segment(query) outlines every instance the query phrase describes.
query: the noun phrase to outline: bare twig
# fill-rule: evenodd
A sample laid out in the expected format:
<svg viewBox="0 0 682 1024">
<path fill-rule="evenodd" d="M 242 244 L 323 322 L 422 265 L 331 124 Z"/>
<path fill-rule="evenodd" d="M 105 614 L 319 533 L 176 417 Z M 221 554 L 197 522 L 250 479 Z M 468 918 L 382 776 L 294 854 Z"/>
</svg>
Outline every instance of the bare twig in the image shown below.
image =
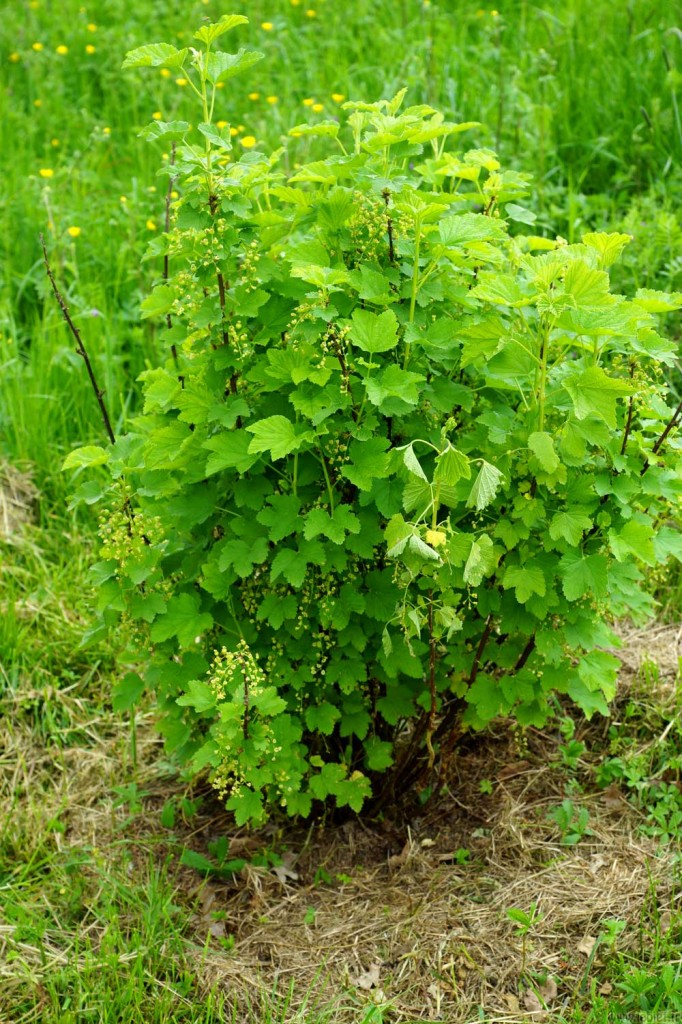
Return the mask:
<svg viewBox="0 0 682 1024">
<path fill-rule="evenodd" d="M 41 232 L 40 238 L 47 274 L 55 296 L 60 307 L 65 320 L 75 340 L 77 353 L 83 358 L 93 390 L 95 394 L 101 413 L 106 433 L 111 444 L 115 444 L 115 437 L 104 401 L 103 402 L 104 391 L 99 388 L 91 362 L 78 329 L 71 318 L 68 306 L 57 285 L 50 265 L 44 238 Z"/>
</svg>

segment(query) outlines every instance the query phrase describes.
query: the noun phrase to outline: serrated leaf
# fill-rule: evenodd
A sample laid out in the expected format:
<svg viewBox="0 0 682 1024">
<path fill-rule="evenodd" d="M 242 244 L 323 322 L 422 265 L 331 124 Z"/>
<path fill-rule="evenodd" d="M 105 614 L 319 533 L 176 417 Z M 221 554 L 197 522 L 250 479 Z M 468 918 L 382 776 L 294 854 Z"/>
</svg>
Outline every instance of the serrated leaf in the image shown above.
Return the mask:
<svg viewBox="0 0 682 1024">
<path fill-rule="evenodd" d="M 413 444 L 403 447 L 403 461 L 405 466 L 409 472 L 423 481 L 427 481 L 427 477 L 414 451 Z"/>
<path fill-rule="evenodd" d="M 349 455 L 350 461 L 341 470 L 342 475 L 361 490 L 370 490 L 374 479 L 385 477 L 388 465 L 388 457 L 386 450 L 390 442 L 386 438 L 374 437 L 364 441 L 353 440 L 350 446 Z"/>
<path fill-rule="evenodd" d="M 163 317 L 172 307 L 175 297 L 175 293 L 173 288 L 167 285 L 158 285 L 152 291 L 140 304 L 140 310 L 142 318 L 159 317 Z"/>
<path fill-rule="evenodd" d="M 599 268 L 606 271 L 620 256 L 625 246 L 632 241 L 632 236 L 627 234 L 600 232 L 591 232 L 582 235 L 582 242 L 598 253 Z"/>
<path fill-rule="evenodd" d="M 144 680 L 136 673 L 132 672 L 128 672 L 122 679 L 118 680 L 112 689 L 111 701 L 113 710 L 118 713 L 128 710 L 138 701 L 145 688 Z"/>
<path fill-rule="evenodd" d="M 227 809 L 233 811 L 237 825 L 242 826 L 248 823 L 257 824 L 262 822 L 265 818 L 265 811 L 263 806 L 261 794 L 254 791 L 243 784 L 239 790 L 233 792 L 226 803 Z"/>
<path fill-rule="evenodd" d="M 528 439 L 528 445 L 540 464 L 545 473 L 553 474 L 561 463 L 555 451 L 553 437 L 544 431 L 531 433 Z"/>
<path fill-rule="evenodd" d="M 62 465 L 62 470 L 67 470 L 104 465 L 109 461 L 111 452 L 99 446 L 84 446 L 73 451 L 66 457 Z"/>
<path fill-rule="evenodd" d="M 197 127 L 201 134 L 217 147 L 226 151 L 232 151 L 232 140 L 229 126 L 220 128 L 209 123 L 200 123 Z"/>
<path fill-rule="evenodd" d="M 289 135 L 294 138 L 303 137 L 329 137 L 336 138 L 338 134 L 340 126 L 337 122 L 329 121 L 325 121 L 314 124 L 303 123 L 295 126 L 289 130 Z"/>
<path fill-rule="evenodd" d="M 258 460 L 258 455 L 250 450 L 251 440 L 244 430 L 238 430 L 229 432 L 223 432 L 205 442 L 203 447 L 214 453 L 208 458 L 205 471 L 207 476 L 229 468 L 236 469 L 238 473 L 246 473 Z"/>
<path fill-rule="evenodd" d="M 574 509 L 570 509 L 555 514 L 549 524 L 550 537 L 554 540 L 562 538 L 568 542 L 571 546 L 575 547 L 579 544 L 585 530 L 591 529 L 592 520 L 585 514 Z"/>
<path fill-rule="evenodd" d="M 209 53 L 206 60 L 206 71 L 208 81 L 215 85 L 226 81 L 247 70 L 264 58 L 264 54 L 257 51 L 250 51 L 242 48 L 235 54 L 226 53 L 219 51 Z"/>
<path fill-rule="evenodd" d="M 379 375 L 367 379 L 365 383 L 368 400 L 374 405 L 386 416 L 399 415 L 418 404 L 420 394 L 418 387 L 424 380 L 423 375 L 404 370 L 395 364 L 389 364 Z"/>
<path fill-rule="evenodd" d="M 192 707 L 199 714 L 216 707 L 216 696 L 209 684 L 201 680 L 190 680 L 187 685 L 187 692 L 176 699 L 176 703 L 180 706 Z"/>
<path fill-rule="evenodd" d="M 465 582 L 470 585 L 476 587 L 480 585 L 483 579 L 491 574 L 496 564 L 493 541 L 487 534 L 481 534 L 473 543 L 464 568 L 463 577 Z"/>
<path fill-rule="evenodd" d="M 566 597 L 570 601 L 578 600 L 588 594 L 598 599 L 602 598 L 606 595 L 608 562 L 605 557 L 597 554 L 585 556 L 580 552 L 568 552 L 561 559 L 559 569 L 562 580 L 562 588 Z"/>
<path fill-rule="evenodd" d="M 398 342 L 397 332 L 398 328 L 397 318 L 393 310 L 385 310 L 382 314 L 377 314 L 358 308 L 353 311 L 351 322 L 350 338 L 353 344 L 362 350 L 372 354 L 382 353 L 395 348 Z"/>
<path fill-rule="evenodd" d="M 318 705 L 311 705 L 306 709 L 305 718 L 307 727 L 312 731 L 321 733 L 324 735 L 332 735 L 336 723 L 341 717 L 341 712 L 339 708 L 326 701 Z"/>
<path fill-rule="evenodd" d="M 507 566 L 502 581 L 502 585 L 505 590 L 513 588 L 519 603 L 523 604 L 527 602 L 534 593 L 543 598 L 546 592 L 546 582 L 544 574 L 540 566 L 529 563 L 522 566 Z"/>
<path fill-rule="evenodd" d="M 449 445 L 437 458 L 434 476 L 434 482 L 442 482 L 449 486 L 455 486 L 460 479 L 471 479 L 471 469 L 469 459 L 466 455 Z"/>
<path fill-rule="evenodd" d="M 180 647 L 185 648 L 193 647 L 197 637 L 211 628 L 213 624 L 213 618 L 208 612 L 200 613 L 200 599 L 197 593 L 183 593 L 169 598 L 166 613 L 157 618 L 151 627 L 150 636 L 154 643 L 162 642 L 176 636 Z"/>
<path fill-rule="evenodd" d="M 494 466 L 482 459 L 481 467 L 466 502 L 466 507 L 475 507 L 479 512 L 487 507 L 494 499 L 504 480 L 504 474 Z"/>
<path fill-rule="evenodd" d="M 564 379 L 563 386 L 572 399 L 575 415 L 578 421 L 595 414 L 614 430 L 616 426 L 616 403 L 618 398 L 633 394 L 636 389 L 632 382 L 608 376 L 599 366 L 590 366 L 589 368 L 574 373 Z"/>
<path fill-rule="evenodd" d="M 215 23 L 203 26 L 194 33 L 194 38 L 204 43 L 209 44 L 233 28 L 241 25 L 248 24 L 248 18 L 242 15 L 231 14 L 224 15 Z"/>
<path fill-rule="evenodd" d="M 142 45 L 128 52 L 121 66 L 123 70 L 140 67 L 161 67 L 176 68 L 181 67 L 188 53 L 187 48 L 179 50 L 170 44 L 164 43 Z"/>
<path fill-rule="evenodd" d="M 164 138 L 169 141 L 182 139 L 190 129 L 190 123 L 180 120 L 169 122 L 159 121 L 151 122 L 138 133 L 138 137 L 144 138 L 148 141 L 155 141 L 161 138 Z"/>
<path fill-rule="evenodd" d="M 249 453 L 256 453 L 269 452 L 272 459 L 277 460 L 285 457 L 292 452 L 297 451 L 305 444 L 315 439 L 314 433 L 280 415 L 275 415 L 259 421 L 247 427 L 246 430 L 254 435 L 248 449 Z"/>
</svg>

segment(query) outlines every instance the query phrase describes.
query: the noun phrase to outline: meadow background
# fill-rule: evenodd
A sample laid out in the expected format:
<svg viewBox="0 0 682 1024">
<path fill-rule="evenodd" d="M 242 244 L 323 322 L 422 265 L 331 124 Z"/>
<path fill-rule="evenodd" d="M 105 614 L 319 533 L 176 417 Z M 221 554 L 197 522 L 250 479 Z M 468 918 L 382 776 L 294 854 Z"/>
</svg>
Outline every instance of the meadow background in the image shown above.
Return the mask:
<svg viewBox="0 0 682 1024">
<path fill-rule="evenodd" d="M 144 255 L 148 242 L 164 228 L 165 179 L 155 173 L 169 153 L 136 137 L 149 119 L 193 117 L 185 86 L 167 71 L 123 74 L 119 67 L 128 48 L 161 40 L 188 46 L 195 27 L 226 12 L 216 1 L 104 0 L 84 6 L 72 0 L 16 0 L 3 8 L 0 29 L 0 430 L 0 683 L 0 1019 L 10 1022 L 129 1021 L 409 1021 L 408 1010 L 384 1009 L 358 984 L 350 1008 L 305 1009 L 259 980 L 250 999 L 220 982 L 213 946 L 229 957 L 236 941 L 229 923 L 205 906 L 200 874 L 176 867 L 198 826 L 200 799 L 186 793 L 162 757 L 144 714 L 137 722 L 110 707 L 115 642 L 78 647 L 91 616 L 87 568 L 96 540 L 96 517 L 70 508 L 71 480 L 59 470 L 65 455 L 76 445 L 101 441 L 100 413 L 46 280 L 38 236 L 43 233 L 54 269 L 97 369 L 117 434 L 137 407 L 137 375 L 157 358 L 155 328 L 139 318 L 139 304 L 162 270 Z M 638 286 L 682 290 L 682 21 L 668 0 L 501 2 L 498 10 L 444 0 L 252 0 L 237 44 L 261 50 L 266 59 L 222 90 L 218 115 L 233 127 L 235 148 L 276 148 L 293 124 L 333 117 L 344 99 L 373 101 L 407 87 L 409 102 L 434 104 L 451 120 L 481 122 L 466 135 L 467 145 L 494 148 L 505 167 L 533 174 L 532 232 L 577 241 L 585 230 L 626 231 L 635 238 L 615 272 L 617 287 L 630 295 Z M 679 944 L 670 925 L 651 938 L 651 921 L 641 912 L 640 944 L 631 957 L 613 952 L 551 1019 L 607 1021 L 612 1013 L 682 1011 Z M 641 754 L 678 714 L 674 666 L 663 697 L 653 684 L 663 673 L 649 665 L 647 685 L 631 694 L 630 731 L 620 744 L 653 771 Z M 663 623 L 679 620 L 681 583 L 674 574 L 654 581 Z M 657 752 L 656 772 L 678 771 L 676 723 Z M 675 795 L 667 794 L 666 857 L 675 838 Z M 286 140 L 285 168 L 305 159 L 305 142 Z M 640 786 L 634 812 L 644 820 L 649 811 Z M 680 322 L 668 317 L 669 336 L 680 340 Z M 468 1021 L 463 1003 L 460 1015 L 433 1018 Z"/>
</svg>

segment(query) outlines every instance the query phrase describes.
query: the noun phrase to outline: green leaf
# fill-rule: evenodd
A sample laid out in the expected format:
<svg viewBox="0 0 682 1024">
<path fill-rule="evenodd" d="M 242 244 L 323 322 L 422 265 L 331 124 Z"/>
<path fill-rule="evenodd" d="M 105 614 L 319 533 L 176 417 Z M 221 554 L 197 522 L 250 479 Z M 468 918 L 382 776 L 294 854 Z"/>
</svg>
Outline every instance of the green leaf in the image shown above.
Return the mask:
<svg viewBox="0 0 682 1024">
<path fill-rule="evenodd" d="M 230 14 L 223 15 L 216 23 L 203 26 L 194 33 L 194 38 L 204 43 L 209 44 L 233 28 L 241 25 L 248 24 L 248 18 L 242 15 Z"/>
<path fill-rule="evenodd" d="M 582 242 L 598 253 L 599 268 L 606 271 L 620 256 L 625 246 L 632 241 L 632 236 L 627 234 L 599 232 L 597 233 L 591 232 L 582 235 Z"/>
<path fill-rule="evenodd" d="M 289 548 L 283 548 L 276 555 L 272 563 L 270 579 L 273 583 L 281 575 L 293 586 L 298 589 L 302 584 L 305 578 L 308 564 L 305 555 L 299 551 Z"/>
<path fill-rule="evenodd" d="M 562 538 L 568 542 L 571 546 L 575 547 L 579 544 L 584 532 L 592 527 L 592 520 L 584 513 L 575 509 L 570 509 L 555 514 L 549 524 L 550 537 L 554 540 Z"/>
<path fill-rule="evenodd" d="M 449 486 L 455 486 L 460 479 L 470 479 L 471 474 L 470 462 L 468 457 L 448 443 L 447 448 L 437 457 L 434 475 L 434 482 L 442 482 Z"/>
<path fill-rule="evenodd" d="M 388 741 L 382 740 L 375 736 L 367 738 L 364 744 L 364 748 L 367 767 L 370 771 L 384 771 L 394 763 L 393 750 L 393 744 Z"/>
<path fill-rule="evenodd" d="M 514 588 L 517 600 L 522 604 L 526 603 L 534 593 L 543 598 L 546 592 L 546 583 L 544 574 L 540 566 L 529 562 L 521 566 L 508 565 L 503 575 L 502 585 L 505 590 Z"/>
<path fill-rule="evenodd" d="M 63 463 L 62 470 L 66 470 L 103 465 L 108 463 L 111 454 L 111 450 L 107 450 L 99 446 L 83 446 L 69 453 Z"/>
<path fill-rule="evenodd" d="M 390 442 L 385 438 L 375 437 L 364 441 L 352 440 L 349 451 L 350 463 L 346 463 L 341 471 L 342 475 L 361 490 L 370 490 L 374 479 L 384 477 L 388 467 L 388 455 L 386 451 Z"/>
<path fill-rule="evenodd" d="M 608 565 L 607 560 L 604 556 L 597 554 L 583 556 L 581 552 L 567 552 L 561 559 L 559 569 L 562 580 L 562 587 L 566 598 L 570 601 L 576 601 L 588 594 L 599 599 L 605 597 L 607 589 L 607 573 Z"/>
<path fill-rule="evenodd" d="M 484 578 L 490 575 L 494 569 L 497 562 L 492 539 L 486 534 L 482 534 L 473 543 L 464 568 L 463 577 L 465 582 L 472 586 L 478 587 Z"/>
<path fill-rule="evenodd" d="M 232 139 L 229 126 L 219 128 L 209 123 L 200 123 L 197 127 L 201 134 L 215 146 L 228 152 L 232 150 Z"/>
<path fill-rule="evenodd" d="M 196 680 L 190 680 L 187 686 L 188 692 L 177 698 L 176 703 L 181 706 L 192 707 L 198 713 L 202 713 L 215 707 L 217 702 L 216 695 L 209 685 L 206 681 Z"/>
<path fill-rule="evenodd" d="M 553 474 L 561 463 L 555 451 L 553 438 L 547 432 L 535 432 L 530 434 L 528 441 L 528 445 L 540 464 L 543 470 L 549 474 Z"/>
<path fill-rule="evenodd" d="M 315 439 L 315 434 L 301 425 L 292 423 L 289 419 L 280 415 L 275 415 L 259 421 L 245 429 L 254 435 L 248 449 L 249 453 L 269 452 L 274 461 L 285 457 L 289 454 L 300 449 L 302 445 Z"/>
<path fill-rule="evenodd" d="M 442 218 L 438 225 L 438 231 L 441 242 L 447 246 L 466 246 L 471 243 L 501 240 L 507 237 L 507 233 L 504 223 L 481 214 L 463 213 Z"/>
<path fill-rule="evenodd" d="M 682 292 L 670 293 L 656 290 L 646 289 L 638 289 L 636 293 L 635 303 L 647 312 L 656 313 L 666 313 L 675 311 L 682 308 Z"/>
<path fill-rule="evenodd" d="M 350 338 L 354 345 L 371 354 L 386 352 L 396 347 L 398 340 L 397 334 L 398 324 L 395 313 L 389 309 L 380 314 L 376 314 L 359 308 L 353 311 L 350 334 Z"/>
<path fill-rule="evenodd" d="M 330 735 L 333 733 L 335 724 L 341 717 L 341 712 L 339 708 L 326 701 L 318 705 L 312 705 L 308 707 L 305 713 L 306 726 L 312 731 L 321 733 L 324 735 Z"/>
<path fill-rule="evenodd" d="M 599 691 L 590 689 L 575 673 L 571 678 L 565 690 L 566 693 L 582 711 L 589 721 L 596 712 L 608 717 L 609 709 L 603 694 Z"/>
<path fill-rule="evenodd" d="M 321 535 L 325 536 L 334 543 L 343 544 L 347 533 L 356 534 L 360 532 L 361 526 L 360 521 L 347 505 L 340 505 L 335 508 L 334 513 L 330 516 L 326 510 L 318 508 L 312 509 L 305 518 L 304 533 L 305 539 L 309 540 Z"/>
<path fill-rule="evenodd" d="M 167 285 L 158 285 L 152 291 L 140 304 L 140 309 L 142 318 L 148 318 L 152 317 L 159 318 L 164 316 L 171 309 L 175 299 L 175 292 L 173 288 Z"/>
<path fill-rule="evenodd" d="M 242 48 L 235 54 L 226 53 L 218 51 L 209 53 L 206 62 L 207 79 L 213 85 L 226 81 L 247 70 L 264 58 L 264 54 L 256 51 L 249 51 Z"/>
<path fill-rule="evenodd" d="M 337 122 L 329 121 L 325 121 L 314 124 L 309 124 L 305 123 L 299 124 L 290 129 L 288 134 L 292 137 L 296 138 L 301 137 L 327 137 L 336 138 L 338 134 L 340 126 Z"/>
<path fill-rule="evenodd" d="M 413 444 L 410 444 L 401 449 L 396 450 L 403 450 L 403 461 L 405 466 L 411 474 L 428 483 L 428 479 L 414 451 Z"/>
<path fill-rule="evenodd" d="M 564 379 L 563 386 L 572 399 L 575 415 L 578 421 L 595 414 L 614 430 L 616 426 L 616 398 L 633 394 L 637 390 L 631 382 L 608 376 L 601 367 L 591 366 L 585 370 L 575 372 Z"/>
<path fill-rule="evenodd" d="M 239 789 L 233 792 L 226 803 L 227 809 L 234 812 L 236 824 L 240 827 L 248 823 L 258 824 L 265 820 L 266 816 L 261 795 L 243 784 Z"/>
<path fill-rule="evenodd" d="M 188 53 L 187 48 L 179 50 L 170 44 L 164 43 L 157 43 L 140 46 L 128 52 L 122 64 L 122 70 L 140 67 L 158 67 L 177 68 L 181 67 Z"/>
<path fill-rule="evenodd" d="M 494 499 L 498 490 L 504 481 L 504 474 L 483 459 L 481 467 L 466 502 L 466 507 L 475 507 L 479 512 L 487 507 Z"/>
<path fill-rule="evenodd" d="M 521 286 L 517 277 L 510 273 L 500 273 L 496 271 L 479 271 L 477 285 L 471 290 L 470 294 L 478 299 L 500 305 L 518 308 L 532 304 L 533 296 Z"/>
<path fill-rule="evenodd" d="M 119 713 L 128 710 L 136 704 L 145 689 L 145 681 L 136 673 L 132 672 L 128 672 L 123 678 L 117 681 L 112 689 L 112 707 L 115 712 Z"/>
<path fill-rule="evenodd" d="M 138 137 L 144 138 L 148 141 L 156 141 L 162 137 L 169 141 L 173 139 L 179 140 L 183 138 L 190 129 L 189 122 L 179 120 L 170 122 L 156 121 L 151 122 L 138 133 Z"/>
<path fill-rule="evenodd" d="M 208 458 L 205 471 L 208 476 L 228 468 L 234 468 L 240 473 L 246 473 L 258 460 L 258 455 L 251 451 L 251 440 L 243 429 L 229 432 L 223 432 L 205 442 L 203 447 L 214 453 Z"/>
<path fill-rule="evenodd" d="M 208 613 L 200 613 L 200 599 L 197 593 L 182 593 L 169 599 L 165 614 L 157 618 L 151 628 L 150 635 L 153 642 L 158 643 L 176 637 L 181 648 L 190 648 L 194 646 L 196 637 L 212 628 L 213 622 L 212 616 Z"/>
<path fill-rule="evenodd" d="M 256 520 L 269 528 L 268 535 L 271 541 L 277 542 L 298 531 L 300 527 L 300 516 L 301 504 L 300 499 L 292 495 L 276 494 L 268 498 L 268 506 L 257 514 Z"/>
<path fill-rule="evenodd" d="M 424 381 L 424 377 L 419 374 L 404 370 L 395 364 L 391 364 L 375 377 L 367 379 L 365 383 L 369 401 L 378 408 L 383 415 L 389 416 L 402 414 L 418 404 L 420 393 L 418 386 Z"/>
</svg>

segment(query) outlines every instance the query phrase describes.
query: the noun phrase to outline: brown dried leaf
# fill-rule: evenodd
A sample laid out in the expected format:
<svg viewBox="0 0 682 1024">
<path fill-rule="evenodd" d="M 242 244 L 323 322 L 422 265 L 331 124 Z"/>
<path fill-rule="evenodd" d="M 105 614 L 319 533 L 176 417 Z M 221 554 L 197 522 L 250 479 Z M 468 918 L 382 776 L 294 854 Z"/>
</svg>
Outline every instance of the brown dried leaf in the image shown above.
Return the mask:
<svg viewBox="0 0 682 1024">
<path fill-rule="evenodd" d="M 529 989 L 523 994 L 523 1005 L 526 1010 L 534 1014 L 534 1019 L 542 1019 L 545 1014 L 545 1008 L 538 996 L 533 990 Z"/>
<path fill-rule="evenodd" d="M 521 760 L 517 762 L 511 763 L 505 766 L 498 772 L 496 777 L 499 782 L 522 773 L 530 767 L 530 762 L 527 760 Z"/>
<path fill-rule="evenodd" d="M 351 978 L 351 983 L 362 990 L 368 991 L 375 987 L 378 987 L 380 978 L 380 964 L 373 963 L 366 971 L 354 978 Z"/>
<path fill-rule="evenodd" d="M 580 942 L 577 947 L 577 951 L 589 957 L 593 951 L 597 941 L 596 937 L 590 936 L 585 936 Z"/>
</svg>

